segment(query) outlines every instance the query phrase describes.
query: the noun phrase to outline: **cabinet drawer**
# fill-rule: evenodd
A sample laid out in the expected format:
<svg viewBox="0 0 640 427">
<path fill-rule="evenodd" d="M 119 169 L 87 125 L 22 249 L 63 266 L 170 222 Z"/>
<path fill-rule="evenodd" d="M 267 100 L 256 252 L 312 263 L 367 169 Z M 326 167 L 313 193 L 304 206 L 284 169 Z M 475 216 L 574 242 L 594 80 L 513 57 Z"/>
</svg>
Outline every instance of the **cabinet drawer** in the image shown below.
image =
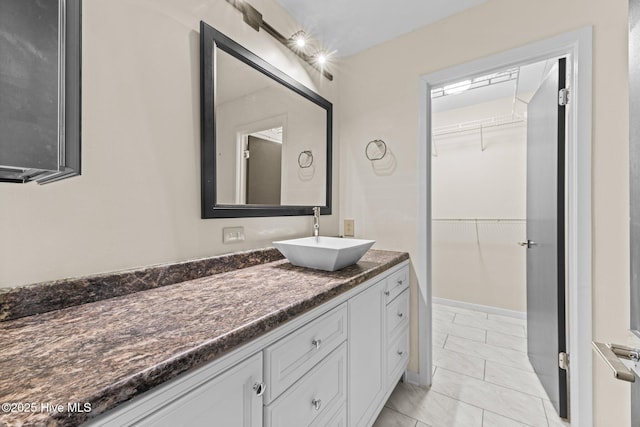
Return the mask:
<svg viewBox="0 0 640 427">
<path fill-rule="evenodd" d="M 266 403 L 271 402 L 306 373 L 315 365 L 343 342 L 347 339 L 347 307 L 345 303 L 297 330 L 264 350 L 265 364 L 265 380 L 267 385 L 266 396 Z"/>
<path fill-rule="evenodd" d="M 346 374 L 347 358 L 346 343 L 343 343 L 332 353 L 323 360 L 277 399 L 265 407 L 264 414 L 265 427 L 293 427 L 312 426 L 316 427 L 323 426 L 333 418 L 331 414 L 346 402 Z"/>
<path fill-rule="evenodd" d="M 397 335 L 402 328 L 409 324 L 409 290 L 406 289 L 395 299 L 386 306 L 386 330 L 387 342 Z"/>
<path fill-rule="evenodd" d="M 400 377 L 407 365 L 409 357 L 409 331 L 407 327 L 387 346 L 387 384 L 389 385 L 396 382 Z"/>
<path fill-rule="evenodd" d="M 386 287 L 385 294 L 387 299 L 387 303 L 392 301 L 402 292 L 409 287 L 409 270 L 408 266 L 407 266 L 392 274 L 386 279 Z"/>
</svg>

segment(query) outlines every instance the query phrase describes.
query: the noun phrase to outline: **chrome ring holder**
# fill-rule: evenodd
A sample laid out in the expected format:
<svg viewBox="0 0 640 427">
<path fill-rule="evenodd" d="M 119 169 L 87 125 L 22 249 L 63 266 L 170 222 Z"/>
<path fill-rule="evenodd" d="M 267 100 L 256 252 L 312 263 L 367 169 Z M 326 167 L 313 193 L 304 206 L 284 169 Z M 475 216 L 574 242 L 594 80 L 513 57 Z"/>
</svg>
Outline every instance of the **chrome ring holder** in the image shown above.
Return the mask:
<svg viewBox="0 0 640 427">
<path fill-rule="evenodd" d="M 387 146 L 384 140 L 376 139 L 369 142 L 365 148 L 365 154 L 368 160 L 372 161 L 376 161 L 380 160 L 384 158 L 387 152 Z"/>
<path fill-rule="evenodd" d="M 311 167 L 313 163 L 313 156 L 312 151 L 308 150 L 305 150 L 300 153 L 298 157 L 298 163 L 299 167 L 305 169 Z"/>
</svg>

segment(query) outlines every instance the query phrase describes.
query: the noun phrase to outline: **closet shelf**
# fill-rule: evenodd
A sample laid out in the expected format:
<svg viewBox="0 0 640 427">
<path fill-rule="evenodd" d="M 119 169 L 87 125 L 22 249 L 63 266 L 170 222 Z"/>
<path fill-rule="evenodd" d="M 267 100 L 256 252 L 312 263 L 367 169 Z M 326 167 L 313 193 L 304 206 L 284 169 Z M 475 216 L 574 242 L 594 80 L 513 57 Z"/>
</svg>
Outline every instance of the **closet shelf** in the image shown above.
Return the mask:
<svg viewBox="0 0 640 427">
<path fill-rule="evenodd" d="M 435 137 L 465 132 L 476 131 L 487 128 L 523 123 L 526 122 L 526 115 L 517 114 L 513 115 L 509 114 L 504 116 L 497 116 L 484 119 L 465 122 L 434 128 L 432 132 L 433 136 Z"/>
</svg>

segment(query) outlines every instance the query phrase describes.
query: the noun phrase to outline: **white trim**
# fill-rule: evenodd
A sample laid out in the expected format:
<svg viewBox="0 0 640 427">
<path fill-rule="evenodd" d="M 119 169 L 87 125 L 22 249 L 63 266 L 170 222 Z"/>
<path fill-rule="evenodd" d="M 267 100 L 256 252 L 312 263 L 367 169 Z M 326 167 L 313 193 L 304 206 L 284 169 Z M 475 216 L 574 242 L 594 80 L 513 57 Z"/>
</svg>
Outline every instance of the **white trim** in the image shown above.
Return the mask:
<svg viewBox="0 0 640 427">
<path fill-rule="evenodd" d="M 431 246 L 431 157 L 431 119 L 430 80 L 422 76 L 419 82 L 419 129 L 417 155 L 418 153 L 418 193 L 417 197 L 418 203 L 417 228 L 418 233 L 417 250 L 417 258 L 414 262 L 418 283 L 418 358 L 419 368 L 418 375 L 412 379 L 420 385 L 431 386 L 433 373 L 432 364 L 432 345 L 431 302 L 432 291 L 431 278 L 432 265 Z"/>
<path fill-rule="evenodd" d="M 431 305 L 431 179 L 430 175 L 431 159 L 431 115 L 430 88 L 475 74 L 480 74 L 553 57 L 567 56 L 570 63 L 572 92 L 568 117 L 567 166 L 567 269 L 569 349 L 571 358 L 570 383 L 570 409 L 571 425 L 589 427 L 593 425 L 592 403 L 593 399 L 592 359 L 590 344 L 592 334 L 591 301 L 591 114 L 592 82 L 592 27 L 581 29 L 477 60 L 424 75 L 420 77 L 419 110 L 418 170 L 418 234 L 417 257 L 415 263 L 419 286 L 419 384 L 431 385 L 431 325 L 429 321 Z"/>
<path fill-rule="evenodd" d="M 526 320 L 526 312 L 516 311 L 497 307 L 478 304 L 442 298 L 436 297 L 432 297 L 432 303 L 437 303 L 443 305 L 454 307 L 463 308 L 468 310 L 479 311 L 491 314 L 499 315 L 513 318 Z"/>
<path fill-rule="evenodd" d="M 248 146 L 248 136 L 257 132 L 278 127 L 283 127 L 283 132 L 282 137 L 284 142 L 288 129 L 288 114 L 280 114 L 274 116 L 248 123 L 244 123 L 237 126 L 235 130 L 236 140 L 235 149 L 236 147 L 236 161 L 235 204 L 246 204 L 246 175 L 247 159 L 244 158 L 244 152 Z M 281 194 L 285 194 L 286 190 L 284 187 L 286 180 L 286 172 L 283 168 L 281 172 Z M 282 144 L 282 158 L 286 159 L 287 144 Z"/>
<path fill-rule="evenodd" d="M 421 385 L 420 378 L 420 374 L 416 372 L 407 370 L 404 377 L 403 381 L 410 384 L 417 385 L 417 386 Z"/>
</svg>

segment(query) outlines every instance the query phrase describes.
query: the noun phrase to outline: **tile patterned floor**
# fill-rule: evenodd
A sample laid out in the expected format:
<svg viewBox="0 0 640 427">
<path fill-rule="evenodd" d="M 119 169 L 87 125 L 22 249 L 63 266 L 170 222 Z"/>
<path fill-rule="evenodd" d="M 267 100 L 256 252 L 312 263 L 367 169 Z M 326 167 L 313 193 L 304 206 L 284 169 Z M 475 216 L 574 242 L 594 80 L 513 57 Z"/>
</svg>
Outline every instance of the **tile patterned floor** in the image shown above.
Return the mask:
<svg viewBox="0 0 640 427">
<path fill-rule="evenodd" d="M 399 383 L 373 427 L 567 427 L 571 425 L 558 417 L 528 360 L 526 353 L 526 325 L 524 320 L 440 304 L 433 304 L 434 340 L 433 346 L 434 374 L 432 387 L 428 390 L 404 383 Z"/>
</svg>

